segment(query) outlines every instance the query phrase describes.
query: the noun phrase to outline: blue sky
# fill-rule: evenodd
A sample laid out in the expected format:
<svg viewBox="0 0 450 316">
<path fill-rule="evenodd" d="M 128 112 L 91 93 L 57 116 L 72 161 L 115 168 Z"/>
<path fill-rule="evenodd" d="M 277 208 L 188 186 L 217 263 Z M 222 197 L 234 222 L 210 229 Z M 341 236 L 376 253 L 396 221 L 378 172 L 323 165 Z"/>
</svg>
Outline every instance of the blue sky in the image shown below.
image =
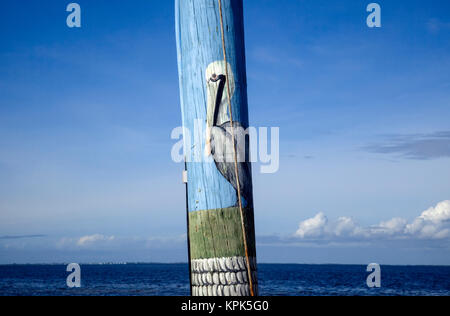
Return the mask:
<svg viewBox="0 0 450 316">
<path fill-rule="evenodd" d="M 450 5 L 447 1 L 378 1 L 382 8 L 382 29 L 370 29 L 365 25 L 367 1 L 343 1 L 245 0 L 245 13 L 250 121 L 253 126 L 281 127 L 281 171 L 272 175 L 254 174 L 254 182 L 259 258 L 264 262 L 434 264 L 450 264 L 449 208 L 445 201 L 450 199 Z M 0 262 L 186 261 L 184 188 L 180 181 L 182 166 L 171 162 L 171 130 L 181 124 L 174 26 L 174 5 L 172 1 L 78 1 L 82 9 L 82 29 L 70 29 L 65 25 L 67 0 L 26 1 L 4 1 L 0 15 Z"/>
</svg>

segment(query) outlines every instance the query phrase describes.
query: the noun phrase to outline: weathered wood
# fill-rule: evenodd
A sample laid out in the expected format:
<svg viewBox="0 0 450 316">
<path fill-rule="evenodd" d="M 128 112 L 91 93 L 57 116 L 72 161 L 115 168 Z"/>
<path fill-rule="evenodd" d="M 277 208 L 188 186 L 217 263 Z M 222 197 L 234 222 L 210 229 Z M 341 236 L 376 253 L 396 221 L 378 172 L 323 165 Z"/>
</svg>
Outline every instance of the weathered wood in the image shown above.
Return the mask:
<svg viewBox="0 0 450 316">
<path fill-rule="evenodd" d="M 198 259 L 217 258 L 239 256 L 245 257 L 242 230 L 240 227 L 240 211 L 238 207 L 226 208 L 228 209 L 210 210 L 192 212 L 189 214 L 191 247 L 191 259 Z M 247 238 L 250 242 L 251 256 L 255 256 L 254 250 L 255 248 L 253 235 L 249 233 Z M 254 232 L 253 226 L 247 228 L 248 232 Z M 246 221 L 251 222 L 252 218 L 248 217 Z M 248 214 L 247 209 L 244 213 Z"/>
<path fill-rule="evenodd" d="M 217 158 L 217 151 L 232 140 L 234 129 L 230 135 L 229 127 L 246 129 L 249 125 L 247 97 L 247 88 L 242 0 L 222 0 L 224 41 L 227 54 L 227 58 L 225 63 L 218 0 L 176 0 L 176 24 L 181 103 L 183 120 L 183 125 L 190 134 L 185 140 L 187 165 L 189 224 L 191 260 L 195 263 L 192 268 L 193 278 L 196 282 L 193 291 L 195 295 L 245 295 L 250 293 L 248 282 L 241 273 L 247 268 L 241 262 L 246 259 L 238 193 L 242 199 L 243 213 L 249 257 L 255 277 L 254 283 L 256 293 L 256 256 L 251 169 L 249 160 L 239 161 L 237 178 L 235 164 L 228 160 L 224 162 Z M 228 265 L 233 274 L 228 284 L 217 283 L 220 264 Z M 237 141 L 237 147 L 248 151 L 248 143 Z M 228 106 L 232 106 L 232 120 Z M 205 266 L 212 271 L 202 271 Z"/>
</svg>

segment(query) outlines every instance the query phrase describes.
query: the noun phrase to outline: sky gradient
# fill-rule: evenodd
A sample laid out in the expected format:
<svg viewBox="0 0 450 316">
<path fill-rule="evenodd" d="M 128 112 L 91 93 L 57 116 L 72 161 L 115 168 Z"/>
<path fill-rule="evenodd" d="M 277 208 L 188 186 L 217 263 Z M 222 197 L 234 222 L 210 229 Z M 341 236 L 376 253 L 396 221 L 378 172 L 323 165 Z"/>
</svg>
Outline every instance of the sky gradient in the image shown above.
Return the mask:
<svg viewBox="0 0 450 316">
<path fill-rule="evenodd" d="M 450 264 L 450 191 L 450 3 L 446 1 L 378 1 L 382 8 L 382 29 L 369 29 L 366 24 L 368 1 L 290 0 L 244 0 L 250 121 L 255 127 L 281 127 L 280 171 L 271 175 L 254 173 L 255 209 L 260 262 L 422 264 Z M 16 0 L 3 2 L 0 17 L 0 263 L 137 261 L 168 262 L 186 262 L 185 191 L 180 177 L 184 166 L 171 162 L 171 130 L 181 125 L 174 23 L 174 1 L 81 1 L 82 29 L 70 29 L 65 25 L 67 1 L 33 0 L 24 5 Z"/>
</svg>

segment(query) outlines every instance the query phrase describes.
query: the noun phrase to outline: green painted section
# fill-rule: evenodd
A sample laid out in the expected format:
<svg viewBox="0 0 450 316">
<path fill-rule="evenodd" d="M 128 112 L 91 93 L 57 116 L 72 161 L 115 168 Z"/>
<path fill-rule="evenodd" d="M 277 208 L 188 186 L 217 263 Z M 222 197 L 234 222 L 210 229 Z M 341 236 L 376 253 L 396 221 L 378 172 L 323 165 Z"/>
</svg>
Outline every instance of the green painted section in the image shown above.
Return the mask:
<svg viewBox="0 0 450 316">
<path fill-rule="evenodd" d="M 191 260 L 199 259 L 218 258 L 240 256 L 245 256 L 240 210 L 237 206 L 232 208 L 222 209 L 192 212 L 189 215 L 190 234 Z M 250 256 L 256 256 L 254 229 L 253 209 L 246 208 L 244 211 L 244 221 L 246 224 L 247 240 Z"/>
</svg>

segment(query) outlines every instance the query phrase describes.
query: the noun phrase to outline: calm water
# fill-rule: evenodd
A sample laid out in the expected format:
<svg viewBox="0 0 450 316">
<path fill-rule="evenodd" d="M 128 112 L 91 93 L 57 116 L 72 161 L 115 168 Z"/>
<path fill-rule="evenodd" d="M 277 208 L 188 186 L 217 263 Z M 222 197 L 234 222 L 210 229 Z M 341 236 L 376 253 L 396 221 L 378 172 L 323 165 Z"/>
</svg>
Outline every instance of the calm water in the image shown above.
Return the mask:
<svg viewBox="0 0 450 316">
<path fill-rule="evenodd" d="M 189 295 L 188 278 L 188 266 L 183 264 L 168 265 L 164 264 L 130 264 L 126 265 L 82 265 L 82 289 L 67 289 L 66 284 L 66 267 L 62 265 L 28 265 L 0 266 L 0 295 L 43 295 L 120 296 L 185 296 Z M 368 274 L 365 266 L 327 265 L 275 265 L 263 264 L 259 266 L 260 294 L 266 296 L 306 296 L 337 295 L 341 296 L 356 295 L 450 295 L 450 267 L 410 267 L 382 266 L 382 289 L 368 289 L 365 281 Z"/>
</svg>

